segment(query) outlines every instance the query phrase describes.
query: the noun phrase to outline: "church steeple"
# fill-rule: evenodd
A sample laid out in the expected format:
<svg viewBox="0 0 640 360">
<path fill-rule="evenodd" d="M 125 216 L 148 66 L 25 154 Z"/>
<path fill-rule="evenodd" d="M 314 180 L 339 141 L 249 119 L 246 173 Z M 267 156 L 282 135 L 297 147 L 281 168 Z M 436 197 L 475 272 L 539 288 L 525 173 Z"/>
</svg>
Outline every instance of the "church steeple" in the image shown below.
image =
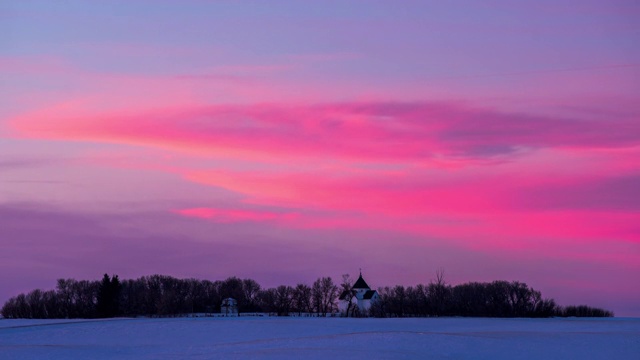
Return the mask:
<svg viewBox="0 0 640 360">
<path fill-rule="evenodd" d="M 360 268 L 360 273 L 359 277 L 353 286 L 352 289 L 363 289 L 370 290 L 370 288 L 363 278 L 362 275 L 361 270 Z"/>
</svg>

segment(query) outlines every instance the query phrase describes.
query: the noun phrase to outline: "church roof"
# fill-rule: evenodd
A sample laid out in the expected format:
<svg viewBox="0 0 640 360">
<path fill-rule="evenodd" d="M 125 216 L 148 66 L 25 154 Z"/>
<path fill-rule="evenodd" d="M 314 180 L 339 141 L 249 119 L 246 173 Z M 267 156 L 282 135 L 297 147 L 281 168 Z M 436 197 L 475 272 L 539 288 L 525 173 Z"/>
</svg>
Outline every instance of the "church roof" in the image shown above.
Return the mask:
<svg viewBox="0 0 640 360">
<path fill-rule="evenodd" d="M 363 299 L 367 300 L 372 298 L 376 293 L 376 291 L 374 290 L 367 290 L 363 296 Z"/>
<path fill-rule="evenodd" d="M 361 273 L 359 277 L 353 286 L 352 288 L 355 289 L 370 289 L 370 288 L 367 283 L 366 283 L 362 277 Z"/>
<path fill-rule="evenodd" d="M 339 300 L 345 300 L 350 293 L 352 293 L 352 291 L 350 290 L 346 290 L 348 291 L 343 291 L 339 297 Z"/>
</svg>

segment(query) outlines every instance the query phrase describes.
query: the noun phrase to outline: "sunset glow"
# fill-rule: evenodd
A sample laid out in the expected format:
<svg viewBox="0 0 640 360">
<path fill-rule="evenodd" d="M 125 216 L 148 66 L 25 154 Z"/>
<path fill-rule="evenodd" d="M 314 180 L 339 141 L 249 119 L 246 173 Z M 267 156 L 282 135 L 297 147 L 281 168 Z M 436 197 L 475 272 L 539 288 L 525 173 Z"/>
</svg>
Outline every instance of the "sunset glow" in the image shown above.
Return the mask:
<svg viewBox="0 0 640 360">
<path fill-rule="evenodd" d="M 251 277 L 268 286 L 313 281 L 317 276 L 339 276 L 362 268 L 372 286 L 426 283 L 443 267 L 448 282 L 522 280 L 562 304 L 581 302 L 608 308 L 621 316 L 640 316 L 640 24 L 640 7 L 635 1 L 612 1 L 472 2 L 386 1 L 164 2 L 6 2 L 0 10 L 0 148 L 0 301 L 35 287 L 50 288 L 58 277 L 99 278 L 105 271 L 126 278 L 157 273 L 218 280 L 230 276 Z"/>
</svg>

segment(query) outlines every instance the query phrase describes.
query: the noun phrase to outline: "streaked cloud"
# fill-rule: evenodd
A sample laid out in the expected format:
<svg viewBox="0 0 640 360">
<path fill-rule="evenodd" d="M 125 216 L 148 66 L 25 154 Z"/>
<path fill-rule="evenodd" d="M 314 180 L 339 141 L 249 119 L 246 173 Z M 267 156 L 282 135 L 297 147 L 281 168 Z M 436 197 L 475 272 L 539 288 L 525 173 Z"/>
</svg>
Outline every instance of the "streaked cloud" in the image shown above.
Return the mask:
<svg viewBox="0 0 640 360">
<path fill-rule="evenodd" d="M 370 162 L 407 162 L 424 161 L 439 157 L 486 158 L 511 154 L 520 150 L 552 147 L 615 148 L 640 145 L 640 123 L 633 118 L 589 120 L 544 117 L 479 109 L 455 103 L 392 103 L 361 103 L 297 106 L 260 104 L 237 106 L 216 106 L 189 108 L 173 108 L 135 112 L 129 110 L 98 112 L 71 104 L 43 110 L 14 119 L 12 123 L 18 134 L 27 137 L 93 141 L 162 147 L 190 152 L 200 152 L 204 155 L 254 158 L 258 160 L 325 157 Z"/>
</svg>

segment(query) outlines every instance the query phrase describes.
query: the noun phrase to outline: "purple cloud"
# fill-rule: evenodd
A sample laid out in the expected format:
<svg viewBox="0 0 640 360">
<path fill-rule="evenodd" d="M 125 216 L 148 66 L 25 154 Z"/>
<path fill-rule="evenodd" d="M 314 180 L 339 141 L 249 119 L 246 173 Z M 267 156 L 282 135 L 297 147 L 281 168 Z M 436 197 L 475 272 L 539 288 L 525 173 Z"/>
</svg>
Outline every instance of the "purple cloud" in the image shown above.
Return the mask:
<svg viewBox="0 0 640 360">
<path fill-rule="evenodd" d="M 617 175 L 613 174 L 604 174 L 597 177 L 575 180 L 568 183 L 556 183 L 540 184 L 533 188 L 523 189 L 518 195 L 517 203 L 527 209 L 546 210 L 563 210 L 567 209 L 589 211 L 605 211 L 640 212 L 640 175 L 634 174 Z"/>
</svg>

